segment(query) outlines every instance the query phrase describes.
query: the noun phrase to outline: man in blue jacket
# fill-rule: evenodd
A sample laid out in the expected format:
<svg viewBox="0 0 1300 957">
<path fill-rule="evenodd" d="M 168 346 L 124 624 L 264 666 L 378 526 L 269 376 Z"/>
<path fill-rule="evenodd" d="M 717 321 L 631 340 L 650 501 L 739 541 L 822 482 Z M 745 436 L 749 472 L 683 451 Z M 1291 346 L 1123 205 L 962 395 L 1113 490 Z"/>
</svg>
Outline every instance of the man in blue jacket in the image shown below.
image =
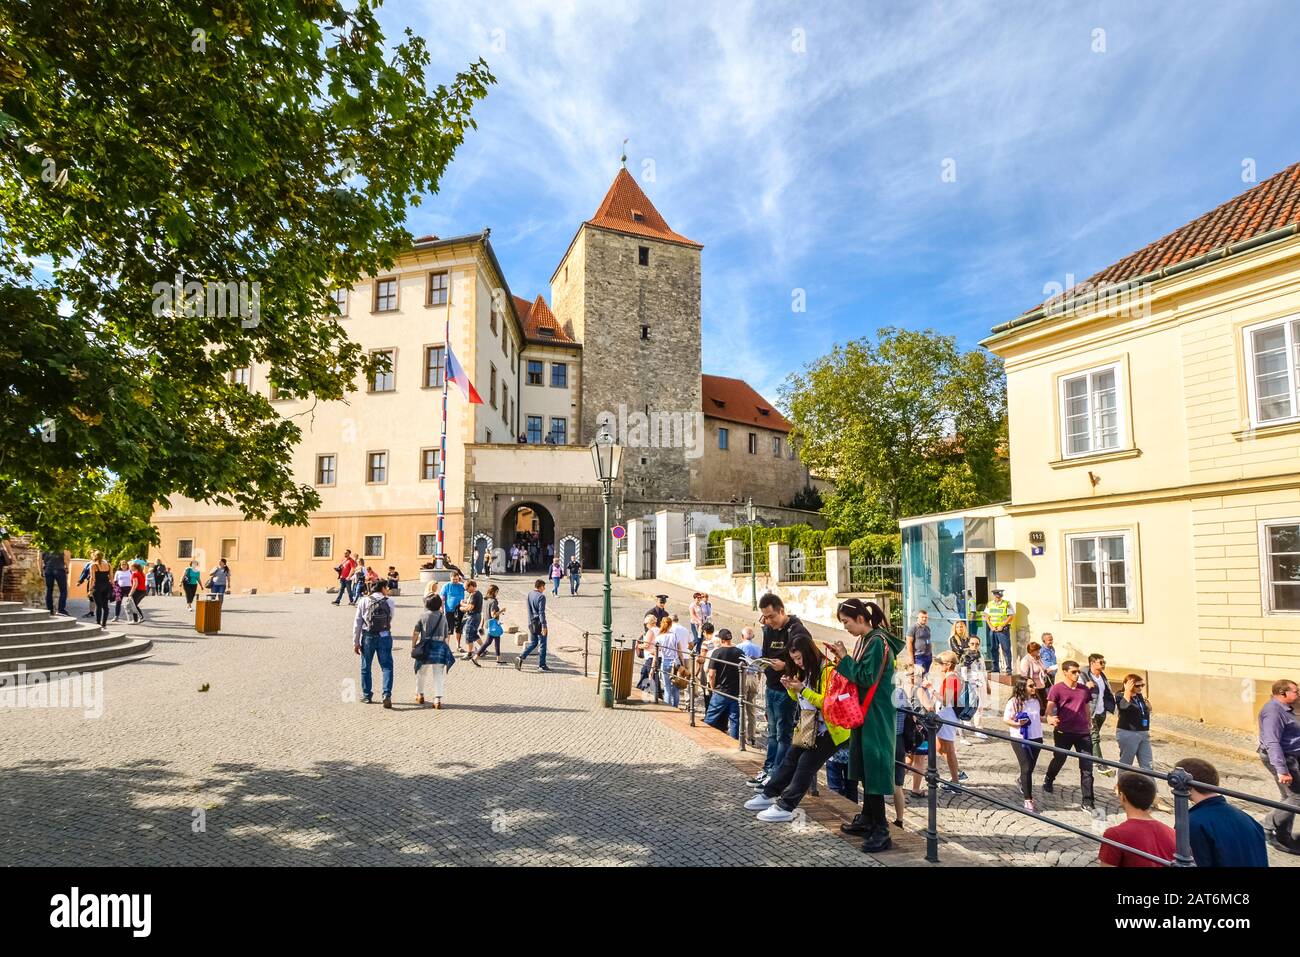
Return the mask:
<svg viewBox="0 0 1300 957">
<path fill-rule="evenodd" d="M 1259 823 L 1241 810 L 1230 805 L 1222 795 L 1198 790 L 1194 786 L 1190 788 L 1189 830 L 1192 853 L 1198 867 L 1268 867 L 1264 828 Z M 1184 758 L 1174 765 L 1189 773 L 1195 781 L 1208 785 L 1218 786 L 1219 778 L 1216 767 L 1199 758 Z"/>
<path fill-rule="evenodd" d="M 538 671 L 549 672 L 546 662 L 547 640 L 546 597 L 545 592 L 546 582 L 542 579 L 537 579 L 534 584 L 534 589 L 528 596 L 527 601 L 530 641 L 515 663 L 516 670 L 521 670 L 524 659 L 536 648 L 540 647 Z"/>
</svg>

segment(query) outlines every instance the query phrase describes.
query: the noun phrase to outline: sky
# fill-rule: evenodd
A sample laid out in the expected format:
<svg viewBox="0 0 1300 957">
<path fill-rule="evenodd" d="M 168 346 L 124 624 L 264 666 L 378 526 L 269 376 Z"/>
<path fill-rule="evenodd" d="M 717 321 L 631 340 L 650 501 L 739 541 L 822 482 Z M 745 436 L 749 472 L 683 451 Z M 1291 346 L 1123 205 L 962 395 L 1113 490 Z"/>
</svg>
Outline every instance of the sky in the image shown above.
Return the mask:
<svg viewBox="0 0 1300 957">
<path fill-rule="evenodd" d="M 499 80 L 475 111 L 476 122 L 434 196 L 411 213 L 410 231 L 450 236 L 489 228 L 513 293 L 550 300 L 549 279 L 580 223 L 593 215 L 618 169 L 624 137 L 632 173 L 672 228 L 702 244 L 703 372 L 745 378 L 772 400 L 785 377 L 841 343 L 890 325 L 952 333 L 966 349 L 1055 290 L 1092 274 L 1300 159 L 1300 20 L 1294 0 L 1115 2 L 863 0 L 847 3 L 584 0 L 388 0 L 378 13 L 390 38 L 408 26 L 429 41 L 432 82 L 443 82 L 481 56 Z"/>
</svg>

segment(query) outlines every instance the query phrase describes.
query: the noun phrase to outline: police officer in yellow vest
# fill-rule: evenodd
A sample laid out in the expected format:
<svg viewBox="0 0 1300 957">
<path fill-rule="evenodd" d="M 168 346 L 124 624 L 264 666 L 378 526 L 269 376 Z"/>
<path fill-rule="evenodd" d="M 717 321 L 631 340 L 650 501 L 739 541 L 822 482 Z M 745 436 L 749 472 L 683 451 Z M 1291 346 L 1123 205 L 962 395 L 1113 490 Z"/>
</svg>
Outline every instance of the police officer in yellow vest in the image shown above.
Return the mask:
<svg viewBox="0 0 1300 957">
<path fill-rule="evenodd" d="M 1011 604 L 1005 599 L 1003 589 L 994 589 L 992 593 L 994 597 L 986 606 L 983 613 L 984 620 L 988 629 L 992 663 L 992 669 L 995 673 L 1001 670 L 1003 674 L 1011 674 L 1012 664 L 1012 656 L 1010 635 L 1014 614 Z M 1004 661 L 1004 667 L 999 668 L 999 651 Z"/>
</svg>

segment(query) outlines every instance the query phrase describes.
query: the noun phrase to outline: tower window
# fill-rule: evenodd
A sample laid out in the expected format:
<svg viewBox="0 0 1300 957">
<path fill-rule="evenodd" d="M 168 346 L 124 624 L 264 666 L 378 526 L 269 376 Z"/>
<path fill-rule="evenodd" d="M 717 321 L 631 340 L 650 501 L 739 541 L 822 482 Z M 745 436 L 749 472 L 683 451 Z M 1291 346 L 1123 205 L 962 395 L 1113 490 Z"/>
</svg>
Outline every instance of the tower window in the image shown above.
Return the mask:
<svg viewBox="0 0 1300 957">
<path fill-rule="evenodd" d="M 650 338 L 649 333 L 650 328 L 649 325 L 644 325 L 644 323 L 641 327 L 641 340 L 647 340 Z"/>
<path fill-rule="evenodd" d="M 649 262 L 649 255 L 650 251 L 648 247 L 642 246 L 638 246 L 638 261 L 640 266 L 648 266 Z"/>
</svg>

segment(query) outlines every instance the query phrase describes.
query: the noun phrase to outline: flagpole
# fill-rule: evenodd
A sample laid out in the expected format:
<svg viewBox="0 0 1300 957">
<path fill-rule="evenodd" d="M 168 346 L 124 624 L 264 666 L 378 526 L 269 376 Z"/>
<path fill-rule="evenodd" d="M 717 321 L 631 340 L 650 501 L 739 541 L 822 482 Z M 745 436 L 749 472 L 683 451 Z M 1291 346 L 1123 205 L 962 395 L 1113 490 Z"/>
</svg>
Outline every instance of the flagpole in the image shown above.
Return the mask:
<svg viewBox="0 0 1300 957">
<path fill-rule="evenodd" d="M 448 295 L 446 307 L 444 336 L 443 384 L 442 391 L 439 487 L 437 523 L 437 555 L 435 561 L 435 569 L 444 569 L 442 557 L 445 553 L 444 539 L 445 493 L 447 454 L 448 391 L 449 385 L 448 371 L 450 352 L 450 316 L 452 305 L 452 290 L 454 283 L 450 274 L 448 280 Z"/>
</svg>

